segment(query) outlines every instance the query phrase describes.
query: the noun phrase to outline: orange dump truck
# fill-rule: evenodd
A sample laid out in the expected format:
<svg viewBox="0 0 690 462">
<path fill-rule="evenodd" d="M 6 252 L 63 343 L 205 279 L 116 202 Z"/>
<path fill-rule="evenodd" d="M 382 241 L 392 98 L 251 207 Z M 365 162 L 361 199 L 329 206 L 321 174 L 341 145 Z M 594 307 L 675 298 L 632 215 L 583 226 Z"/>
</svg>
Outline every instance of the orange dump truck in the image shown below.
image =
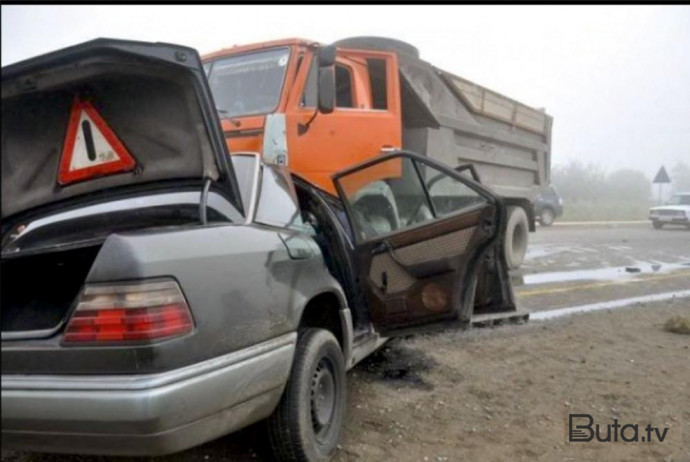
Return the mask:
<svg viewBox="0 0 690 462">
<path fill-rule="evenodd" d="M 529 231 L 534 231 L 535 221 L 532 203 L 540 188 L 549 183 L 552 118 L 543 111 L 528 106 L 438 68 L 420 59 L 417 48 L 398 40 L 372 37 L 359 37 L 342 40 L 328 46 L 302 39 L 288 39 L 229 48 L 203 56 L 205 68 L 231 152 L 260 151 L 266 161 L 287 165 L 289 169 L 330 192 L 335 192 L 331 176 L 339 170 L 391 150 L 403 149 L 429 156 L 452 167 L 472 163 L 482 182 L 504 197 L 509 211 L 505 245 L 506 257 L 511 268 L 519 267 L 525 256 Z M 400 173 L 390 169 L 379 173 L 382 178 Z"/>
</svg>

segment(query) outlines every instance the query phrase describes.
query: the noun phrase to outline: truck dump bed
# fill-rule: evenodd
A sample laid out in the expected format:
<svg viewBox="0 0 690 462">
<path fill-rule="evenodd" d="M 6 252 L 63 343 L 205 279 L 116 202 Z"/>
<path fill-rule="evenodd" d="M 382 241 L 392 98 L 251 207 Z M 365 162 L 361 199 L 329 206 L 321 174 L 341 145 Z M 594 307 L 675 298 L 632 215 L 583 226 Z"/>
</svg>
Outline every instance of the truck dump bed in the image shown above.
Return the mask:
<svg viewBox="0 0 690 462">
<path fill-rule="evenodd" d="M 336 42 L 337 46 L 345 48 L 367 48 L 397 52 L 401 78 L 401 94 L 403 118 L 403 148 L 426 155 L 452 166 L 467 163 L 475 164 L 483 183 L 508 199 L 533 199 L 541 187 L 549 183 L 552 116 L 436 67 L 418 58 L 418 51 L 411 45 L 389 39 L 370 37 L 359 37 Z"/>
</svg>

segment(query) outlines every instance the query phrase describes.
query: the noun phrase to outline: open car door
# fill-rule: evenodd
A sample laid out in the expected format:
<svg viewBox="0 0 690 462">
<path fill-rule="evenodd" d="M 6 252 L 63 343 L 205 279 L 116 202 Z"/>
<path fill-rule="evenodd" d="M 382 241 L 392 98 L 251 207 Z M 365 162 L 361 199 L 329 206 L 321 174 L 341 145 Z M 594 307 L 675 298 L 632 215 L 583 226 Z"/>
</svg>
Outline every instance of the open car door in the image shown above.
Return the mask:
<svg viewBox="0 0 690 462">
<path fill-rule="evenodd" d="M 513 296 L 501 246 L 505 225 L 505 207 L 499 197 L 468 176 L 422 156 L 408 152 L 400 151 L 373 159 L 338 173 L 333 178 L 339 195 L 344 204 L 353 230 L 360 287 L 368 303 L 371 321 L 379 332 L 387 336 L 414 333 L 469 321 L 476 304 L 494 311 L 515 311 Z M 483 295 L 475 300 L 478 289 Z"/>
</svg>

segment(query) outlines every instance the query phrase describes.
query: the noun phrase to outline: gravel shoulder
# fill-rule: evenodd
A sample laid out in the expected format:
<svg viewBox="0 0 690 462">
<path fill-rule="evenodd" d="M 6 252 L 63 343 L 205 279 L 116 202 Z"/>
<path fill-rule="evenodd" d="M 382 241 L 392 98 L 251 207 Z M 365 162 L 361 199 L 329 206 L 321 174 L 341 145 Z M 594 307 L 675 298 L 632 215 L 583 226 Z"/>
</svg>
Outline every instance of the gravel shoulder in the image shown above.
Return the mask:
<svg viewBox="0 0 690 462">
<path fill-rule="evenodd" d="M 685 299 L 570 317 L 558 321 L 410 338 L 393 342 L 357 368 L 351 375 L 349 417 L 339 461 L 372 460 L 478 460 L 487 461 L 518 460 L 563 460 L 690 461 L 690 336 L 664 332 L 663 323 L 674 314 L 690 315 L 690 300 Z M 613 424 L 614 417 L 623 424 L 639 424 L 670 428 L 663 443 L 568 443 L 568 413 L 590 413 L 596 423 Z M 411 367 L 408 372 L 395 371 L 405 354 Z"/>
</svg>

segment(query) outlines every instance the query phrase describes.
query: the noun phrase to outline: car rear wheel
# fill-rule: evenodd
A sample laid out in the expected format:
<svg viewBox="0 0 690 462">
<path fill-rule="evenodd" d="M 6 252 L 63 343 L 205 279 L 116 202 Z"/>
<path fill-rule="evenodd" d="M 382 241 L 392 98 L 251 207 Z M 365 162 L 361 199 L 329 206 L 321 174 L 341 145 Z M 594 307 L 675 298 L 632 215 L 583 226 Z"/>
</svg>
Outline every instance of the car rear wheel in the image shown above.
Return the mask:
<svg viewBox="0 0 690 462">
<path fill-rule="evenodd" d="M 663 227 L 663 223 L 660 222 L 656 220 L 655 219 L 652 223 L 654 229 L 661 229 Z"/>
<path fill-rule="evenodd" d="M 310 328 L 305 330 L 300 334 L 290 377 L 280 402 L 273 414 L 268 420 L 268 434 L 272 452 L 278 461 L 322 461 L 329 460 L 335 451 L 340 439 L 345 414 L 346 394 L 345 367 L 340 345 L 331 332 L 323 329 Z"/>
<path fill-rule="evenodd" d="M 539 217 L 539 221 L 542 226 L 547 227 L 552 225 L 554 221 L 555 215 L 552 209 L 546 207 L 542 209 L 542 210 Z"/>
</svg>

